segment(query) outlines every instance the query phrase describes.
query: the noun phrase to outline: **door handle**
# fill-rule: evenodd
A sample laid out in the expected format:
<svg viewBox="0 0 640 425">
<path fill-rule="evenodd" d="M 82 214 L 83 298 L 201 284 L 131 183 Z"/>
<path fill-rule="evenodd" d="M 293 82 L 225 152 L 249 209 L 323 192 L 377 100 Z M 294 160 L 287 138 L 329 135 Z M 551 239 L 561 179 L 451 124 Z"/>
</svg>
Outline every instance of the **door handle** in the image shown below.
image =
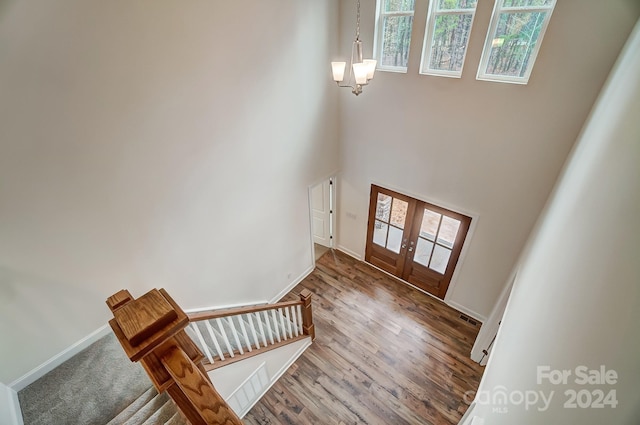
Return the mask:
<svg viewBox="0 0 640 425">
<path fill-rule="evenodd" d="M 404 249 L 406 248 L 406 244 L 402 244 L 401 248 Z"/>
<path fill-rule="evenodd" d="M 411 252 L 413 251 L 413 247 L 409 247 L 408 251 Z"/>
</svg>

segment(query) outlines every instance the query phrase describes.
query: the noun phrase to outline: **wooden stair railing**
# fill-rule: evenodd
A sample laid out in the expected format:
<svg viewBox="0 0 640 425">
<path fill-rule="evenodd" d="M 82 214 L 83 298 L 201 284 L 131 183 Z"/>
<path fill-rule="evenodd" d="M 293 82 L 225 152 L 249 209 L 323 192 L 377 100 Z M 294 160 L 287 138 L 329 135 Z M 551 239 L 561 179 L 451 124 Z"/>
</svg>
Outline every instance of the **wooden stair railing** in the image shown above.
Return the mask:
<svg viewBox="0 0 640 425">
<path fill-rule="evenodd" d="M 192 425 L 242 425 L 241 420 L 222 398 L 213 386 L 202 364 L 203 355 L 184 330 L 189 323 L 188 317 L 164 289 L 154 289 L 135 300 L 127 290 L 122 290 L 108 298 L 106 302 L 115 317 L 108 322 L 130 360 L 141 363 L 159 393 L 167 391 L 180 410 Z"/>
<path fill-rule="evenodd" d="M 108 322 L 130 360 L 141 363 L 159 393 L 166 391 L 192 425 L 220 424 L 225 425 L 242 425 L 241 420 L 216 391 L 207 375 L 208 371 L 307 337 L 315 338 L 315 330 L 312 317 L 311 292 L 305 289 L 300 294 L 300 301 L 295 301 L 187 314 L 180 308 L 164 289 L 154 289 L 135 300 L 127 290 L 121 290 L 105 301 L 115 317 Z M 218 336 L 222 337 L 227 355 L 219 341 Z M 200 330 L 198 323 L 203 323 L 206 333 Z M 196 337 L 192 338 L 186 333 L 188 329 Z M 204 352 L 200 350 L 194 339 L 198 341 Z M 203 360 L 208 360 L 208 364 L 203 364 Z M 236 322 L 240 329 L 236 330 Z"/>
<path fill-rule="evenodd" d="M 270 304 L 217 310 L 193 313 L 188 314 L 190 325 L 187 329 L 188 333 L 205 354 L 204 368 L 209 371 L 266 351 L 271 350 L 307 337 L 315 338 L 315 330 L 312 317 L 311 300 L 311 292 L 305 289 L 300 294 L 300 300 Z"/>
</svg>

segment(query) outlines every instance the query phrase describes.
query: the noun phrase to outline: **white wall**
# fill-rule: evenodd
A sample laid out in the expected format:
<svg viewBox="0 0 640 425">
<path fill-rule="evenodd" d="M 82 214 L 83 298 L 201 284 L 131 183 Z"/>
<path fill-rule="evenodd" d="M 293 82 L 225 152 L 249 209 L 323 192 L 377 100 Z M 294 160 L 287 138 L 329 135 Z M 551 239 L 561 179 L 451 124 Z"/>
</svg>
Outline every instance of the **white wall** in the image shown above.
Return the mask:
<svg viewBox="0 0 640 425">
<path fill-rule="evenodd" d="M 16 391 L 1 383 L 0 384 L 0 424 L 7 425 L 23 425 L 22 417 L 18 402 L 18 397 Z"/>
<path fill-rule="evenodd" d="M 492 1 L 479 1 L 462 79 L 418 75 L 418 69 L 428 1 L 417 0 L 408 74 L 377 72 L 375 78 L 358 98 L 344 89 L 341 93 L 341 171 L 338 225 L 339 247 L 359 256 L 364 256 L 369 189 L 372 182 L 476 216 L 474 232 L 446 299 L 482 319 L 490 313 L 547 198 L 571 147 L 612 65 L 640 12 L 640 3 L 627 0 L 568 0 L 558 1 L 530 80 L 527 86 L 477 81 L 475 77 L 493 5 Z M 341 49 L 349 49 L 355 23 L 355 3 L 350 1 L 341 3 Z M 362 36 L 366 50 L 372 50 L 375 1 L 362 3 Z"/>
<path fill-rule="evenodd" d="M 0 381 L 7 384 L 105 323 L 109 316 L 104 300 L 117 290 L 128 287 L 136 297 L 153 287 L 165 287 L 185 309 L 270 299 L 312 266 L 307 187 L 335 170 L 338 159 L 336 114 L 338 98 L 329 76 L 329 52 L 335 49 L 338 13 L 337 2 L 303 2 L 290 0 L 234 2 L 114 1 L 57 0 L 24 2 L 7 1 L 0 8 L 0 341 Z"/>
<path fill-rule="evenodd" d="M 514 390 L 555 392 L 548 410 L 539 412 L 534 408 L 526 409 L 513 403 L 504 406 L 494 403 L 477 403 L 474 413 L 493 425 L 536 423 L 570 424 L 637 424 L 640 416 L 640 362 L 640 335 L 637 324 L 640 320 L 640 264 L 638 260 L 638 241 L 640 237 L 640 121 L 640 20 L 637 25 L 572 154 L 543 219 L 522 262 L 493 351 L 479 390 L 494 395 L 498 386 L 503 386 L 508 395 Z M 616 390 L 618 407 L 572 409 L 562 408 L 568 397 L 565 390 L 590 391 L 600 388 L 606 393 Z M 583 365 L 593 370 L 603 366 L 618 373 L 618 382 L 613 385 L 577 385 L 575 368 Z M 547 379 L 537 383 L 537 367 L 547 365 L 552 369 L 570 370 L 566 385 L 551 385 Z M 496 408 L 507 407 L 507 413 L 496 413 Z"/>
</svg>

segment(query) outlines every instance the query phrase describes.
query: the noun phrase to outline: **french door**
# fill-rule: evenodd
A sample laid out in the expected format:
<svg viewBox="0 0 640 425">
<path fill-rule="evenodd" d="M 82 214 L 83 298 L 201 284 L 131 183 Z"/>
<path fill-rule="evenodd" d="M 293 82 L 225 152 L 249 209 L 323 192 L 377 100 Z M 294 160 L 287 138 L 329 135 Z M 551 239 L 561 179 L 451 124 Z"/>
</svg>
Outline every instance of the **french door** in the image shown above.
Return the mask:
<svg viewBox="0 0 640 425">
<path fill-rule="evenodd" d="M 444 298 L 456 265 L 471 222 L 471 218 L 455 212 L 372 184 L 371 191 L 365 260 L 370 263 L 444 300 Z"/>
</svg>

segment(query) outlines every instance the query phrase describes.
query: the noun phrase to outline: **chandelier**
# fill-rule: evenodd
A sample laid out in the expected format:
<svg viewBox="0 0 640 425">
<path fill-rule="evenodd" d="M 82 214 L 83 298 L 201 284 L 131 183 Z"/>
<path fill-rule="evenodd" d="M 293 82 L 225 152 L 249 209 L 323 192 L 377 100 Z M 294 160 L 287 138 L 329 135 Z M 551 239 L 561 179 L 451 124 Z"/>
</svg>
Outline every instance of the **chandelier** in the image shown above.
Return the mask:
<svg viewBox="0 0 640 425">
<path fill-rule="evenodd" d="M 333 79 L 339 87 L 347 87 L 352 89 L 352 93 L 358 96 L 362 91 L 362 87 L 367 84 L 374 76 L 376 65 L 376 60 L 370 59 L 363 60 L 362 43 L 359 38 L 360 32 L 360 0 L 357 0 L 357 14 L 355 39 L 352 45 L 351 60 L 349 67 L 349 76 L 345 83 L 343 84 L 345 74 L 346 62 L 331 62 Z"/>
</svg>

